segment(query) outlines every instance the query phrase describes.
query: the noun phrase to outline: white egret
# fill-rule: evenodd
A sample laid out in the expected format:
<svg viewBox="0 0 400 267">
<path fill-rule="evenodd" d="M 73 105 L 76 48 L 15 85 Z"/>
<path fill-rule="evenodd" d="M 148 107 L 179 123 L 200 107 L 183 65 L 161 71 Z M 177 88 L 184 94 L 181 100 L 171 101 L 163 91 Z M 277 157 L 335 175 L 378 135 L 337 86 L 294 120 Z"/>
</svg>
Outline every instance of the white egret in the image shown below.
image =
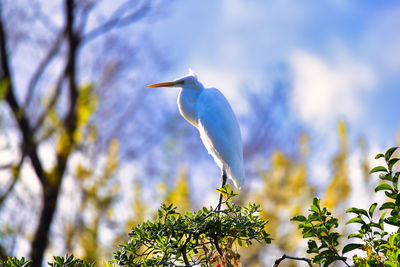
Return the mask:
<svg viewBox="0 0 400 267">
<path fill-rule="evenodd" d="M 195 75 L 190 71 L 189 75 L 170 82 L 165 82 L 148 85 L 147 88 L 160 87 L 176 87 L 180 89 L 177 101 L 178 107 L 181 114 L 185 119 L 199 130 L 201 139 L 204 145 L 222 171 L 222 188 L 226 183 L 227 177 L 231 179 L 235 187 L 240 190 L 244 182 L 245 178 L 243 162 L 243 153 L 241 135 L 239 125 L 231 107 L 224 95 L 217 88 L 206 88 L 200 83 Z M 219 200 L 219 209 L 222 201 L 222 194 Z"/>
</svg>

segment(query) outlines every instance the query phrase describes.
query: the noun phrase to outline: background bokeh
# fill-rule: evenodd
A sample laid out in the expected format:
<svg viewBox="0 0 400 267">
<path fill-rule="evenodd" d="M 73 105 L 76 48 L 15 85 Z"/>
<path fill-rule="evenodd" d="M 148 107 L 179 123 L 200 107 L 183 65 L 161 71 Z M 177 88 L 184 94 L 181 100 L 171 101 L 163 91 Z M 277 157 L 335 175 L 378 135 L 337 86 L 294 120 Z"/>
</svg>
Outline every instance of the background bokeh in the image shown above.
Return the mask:
<svg viewBox="0 0 400 267">
<path fill-rule="evenodd" d="M 296 233 L 296 226 L 288 221 L 291 217 L 305 211 L 313 196 L 319 196 L 325 204 L 344 219 L 344 207 L 357 205 L 366 209 L 372 201 L 371 191 L 378 179 L 367 174 L 375 154 L 399 143 L 400 89 L 400 4 L 396 1 L 231 1 L 132 1 L 128 0 L 76 1 L 72 30 L 80 37 L 77 50 L 72 53 L 69 41 L 65 3 L 58 1 L 6 0 L 1 3 L 1 20 L 6 33 L 4 37 L 8 52 L 0 56 L 8 59 L 13 93 L 31 127 L 33 139 L 44 171 L 43 180 L 51 180 L 60 163 L 60 155 L 67 158 L 66 170 L 56 178 L 60 184 L 54 216 L 51 220 L 45 259 L 68 252 L 98 262 L 109 259 L 119 243 L 127 239 L 126 232 L 134 225 L 152 217 L 162 202 L 174 203 L 183 211 L 216 204 L 218 196 L 214 189 L 220 185 L 220 171 L 201 143 L 198 132 L 180 116 L 176 104 L 177 90 L 172 88 L 145 88 L 146 84 L 172 80 L 185 75 L 190 67 L 205 86 L 219 88 L 228 99 L 238 118 L 242 132 L 247 182 L 237 201 L 244 204 L 251 201 L 261 204 L 266 218 L 270 220 L 267 228 L 275 240 L 269 248 L 255 245 L 242 254 L 242 266 L 267 266 L 284 253 L 301 256 L 305 255 L 304 244 Z M 46 189 L 24 148 L 27 142 L 18 123 L 21 113 L 13 113 L 7 94 L 6 76 L 2 65 L 0 92 L 0 255 L 30 256 L 43 209 L 43 199 Z M 78 122 L 74 131 L 72 151 L 66 149 L 66 119 L 71 106 L 77 110 Z M 76 106 L 71 105 L 70 84 L 75 84 L 79 94 Z M 75 76 L 71 83 L 71 72 L 65 71 L 72 57 L 76 59 Z"/>
</svg>

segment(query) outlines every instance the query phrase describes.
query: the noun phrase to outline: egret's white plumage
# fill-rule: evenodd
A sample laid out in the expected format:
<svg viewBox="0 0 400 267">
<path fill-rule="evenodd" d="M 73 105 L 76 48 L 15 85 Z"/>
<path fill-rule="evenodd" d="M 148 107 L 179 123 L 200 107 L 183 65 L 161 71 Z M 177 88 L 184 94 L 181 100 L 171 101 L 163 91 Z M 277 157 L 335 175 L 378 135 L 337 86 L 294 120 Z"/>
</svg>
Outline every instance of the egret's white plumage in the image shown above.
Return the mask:
<svg viewBox="0 0 400 267">
<path fill-rule="evenodd" d="M 243 156 L 241 136 L 239 125 L 232 109 L 225 97 L 217 88 L 206 88 L 201 84 L 193 73 L 190 74 L 174 81 L 150 85 L 147 87 L 181 87 L 177 101 L 179 110 L 182 116 L 199 130 L 201 139 L 204 145 L 222 171 L 225 171 L 236 187 L 240 189 L 244 182 L 245 178 L 243 162 Z"/>
</svg>

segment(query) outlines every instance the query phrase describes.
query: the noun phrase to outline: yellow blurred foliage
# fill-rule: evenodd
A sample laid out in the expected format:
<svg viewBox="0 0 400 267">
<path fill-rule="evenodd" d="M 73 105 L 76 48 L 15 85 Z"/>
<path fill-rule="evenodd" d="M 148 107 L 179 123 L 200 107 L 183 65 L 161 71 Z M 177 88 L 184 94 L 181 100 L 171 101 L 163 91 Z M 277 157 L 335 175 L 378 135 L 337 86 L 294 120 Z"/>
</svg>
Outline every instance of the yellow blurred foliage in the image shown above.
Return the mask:
<svg viewBox="0 0 400 267">
<path fill-rule="evenodd" d="M 133 215 L 130 219 L 127 220 L 126 225 L 126 230 L 129 232 L 132 227 L 137 225 L 143 222 L 146 218 L 146 213 L 148 210 L 148 208 L 142 200 L 142 186 L 140 181 L 139 180 L 135 180 L 134 186 L 134 190 L 133 201 L 131 206 Z M 124 238 L 126 235 L 126 233 L 124 233 Z"/>
<path fill-rule="evenodd" d="M 165 200 L 167 204 L 171 204 L 172 203 L 178 207 L 178 212 L 185 212 L 191 210 L 192 205 L 190 195 L 190 191 L 188 181 L 188 176 L 186 168 L 181 167 L 178 172 L 178 176 L 177 178 L 175 187 L 167 193 L 166 200 Z"/>
<path fill-rule="evenodd" d="M 360 137 L 359 143 L 359 147 L 360 145 L 362 159 L 361 164 L 361 169 L 363 176 L 364 182 L 367 183 L 370 181 L 370 176 L 369 172 L 371 168 L 368 161 L 368 154 L 365 140 L 361 138 Z"/>
<path fill-rule="evenodd" d="M 72 150 L 73 145 L 73 141 L 70 134 L 69 134 L 65 131 L 63 131 L 60 136 L 58 140 L 56 148 L 57 154 L 65 157 L 65 156 L 69 155 Z"/>
<path fill-rule="evenodd" d="M 110 245 L 102 245 L 99 239 L 99 232 L 100 224 L 105 221 L 111 223 L 115 218 L 114 208 L 113 204 L 120 192 L 120 184 L 115 182 L 114 177 L 118 169 L 119 163 L 119 142 L 116 140 L 111 140 L 105 157 L 97 162 L 90 163 L 90 167 L 85 166 L 84 163 L 79 163 L 75 168 L 75 175 L 78 189 L 80 190 L 79 195 L 80 204 L 74 225 L 75 228 L 71 232 L 71 222 L 65 222 L 64 227 L 65 235 L 69 236 L 65 241 L 65 247 L 70 248 L 76 255 L 85 259 L 91 262 L 95 261 L 99 262 L 106 257 L 107 251 L 114 248 Z"/>
<path fill-rule="evenodd" d="M 97 95 L 94 92 L 94 88 L 92 84 L 88 84 L 81 86 L 79 89 L 79 93 L 77 105 L 77 113 L 78 127 L 84 126 L 87 125 L 90 118 L 97 108 L 99 100 Z"/>
<path fill-rule="evenodd" d="M 333 158 L 332 163 L 333 176 L 330 183 L 326 189 L 325 194 L 322 200 L 322 206 L 327 207 L 332 210 L 345 201 L 349 196 L 351 189 L 349 180 L 348 159 L 347 139 L 346 126 L 344 121 L 340 121 L 338 125 L 338 129 L 340 144 L 340 148 L 338 154 Z"/>
<path fill-rule="evenodd" d="M 288 223 L 291 218 L 306 210 L 311 200 L 315 193 L 315 189 L 307 181 L 307 169 L 305 163 L 309 152 L 308 139 L 307 135 L 301 135 L 299 138 L 300 157 L 293 159 L 287 156 L 283 152 L 279 151 L 272 154 L 270 159 L 271 163 L 269 169 L 260 170 L 259 174 L 262 180 L 262 184 L 259 192 L 253 193 L 249 197 L 250 201 L 260 204 L 263 211 L 262 216 L 269 221 L 266 227 L 267 232 L 274 238 L 274 244 L 283 251 L 289 252 L 295 249 L 301 240 L 301 236 L 298 232 L 296 226 Z M 246 249 L 246 254 L 240 253 L 242 256 L 242 263 L 248 266 L 262 266 L 259 260 L 255 255 L 261 253 L 262 247 L 255 245 Z M 292 266 L 290 262 L 282 264 L 285 266 Z"/>
</svg>

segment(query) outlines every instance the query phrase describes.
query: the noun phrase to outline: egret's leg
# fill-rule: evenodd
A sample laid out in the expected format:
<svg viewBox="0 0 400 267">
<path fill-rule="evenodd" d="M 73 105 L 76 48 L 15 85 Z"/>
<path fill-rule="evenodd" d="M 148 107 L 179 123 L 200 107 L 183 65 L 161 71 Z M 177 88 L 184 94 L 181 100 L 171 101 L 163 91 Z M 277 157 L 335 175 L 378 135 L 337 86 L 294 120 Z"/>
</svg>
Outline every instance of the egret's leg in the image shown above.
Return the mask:
<svg viewBox="0 0 400 267">
<path fill-rule="evenodd" d="M 222 174 L 222 186 L 220 187 L 224 187 L 227 181 L 227 175 L 225 169 L 223 169 Z M 221 192 L 220 195 L 218 207 L 218 211 L 219 211 L 221 207 L 222 201 L 223 196 Z"/>
</svg>

